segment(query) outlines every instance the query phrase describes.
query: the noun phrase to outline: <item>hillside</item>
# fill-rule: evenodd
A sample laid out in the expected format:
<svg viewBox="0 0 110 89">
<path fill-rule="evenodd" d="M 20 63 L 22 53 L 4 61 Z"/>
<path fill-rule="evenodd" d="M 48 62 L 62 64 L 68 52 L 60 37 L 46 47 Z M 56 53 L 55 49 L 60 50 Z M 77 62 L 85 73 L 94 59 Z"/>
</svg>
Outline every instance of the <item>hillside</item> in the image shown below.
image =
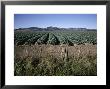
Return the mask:
<svg viewBox="0 0 110 89">
<path fill-rule="evenodd" d="M 68 31 L 72 31 L 76 30 L 81 31 L 96 31 L 96 29 L 92 29 L 82 28 L 63 28 L 53 27 L 52 26 L 45 28 L 34 27 L 24 28 L 19 28 L 14 30 L 17 31 L 21 30 L 20 31 L 22 30 L 31 31 L 29 30 L 34 31 L 66 31 L 64 30 Z"/>
</svg>

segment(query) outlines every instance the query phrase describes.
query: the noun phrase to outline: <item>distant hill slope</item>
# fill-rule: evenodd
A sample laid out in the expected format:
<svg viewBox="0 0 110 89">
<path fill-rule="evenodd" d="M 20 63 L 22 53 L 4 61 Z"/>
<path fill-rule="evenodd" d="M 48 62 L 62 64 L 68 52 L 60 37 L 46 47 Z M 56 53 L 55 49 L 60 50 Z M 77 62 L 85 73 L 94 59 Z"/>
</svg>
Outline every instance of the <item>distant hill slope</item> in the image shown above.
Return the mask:
<svg viewBox="0 0 110 89">
<path fill-rule="evenodd" d="M 24 31 L 22 30 L 31 31 L 72 31 L 76 30 L 81 31 L 96 31 L 96 29 L 92 29 L 82 28 L 63 28 L 53 27 L 52 26 L 45 28 L 34 27 L 24 28 L 19 28 L 14 30 L 17 31 Z"/>
</svg>

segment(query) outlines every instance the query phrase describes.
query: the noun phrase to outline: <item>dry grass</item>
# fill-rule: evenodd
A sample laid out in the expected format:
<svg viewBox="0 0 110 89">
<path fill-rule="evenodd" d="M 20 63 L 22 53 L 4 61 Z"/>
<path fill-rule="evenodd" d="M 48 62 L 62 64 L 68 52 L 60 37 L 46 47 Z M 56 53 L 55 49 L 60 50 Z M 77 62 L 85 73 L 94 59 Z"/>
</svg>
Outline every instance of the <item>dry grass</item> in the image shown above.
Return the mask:
<svg viewBox="0 0 110 89">
<path fill-rule="evenodd" d="M 15 59 L 14 57 L 15 63 L 15 75 L 18 76 L 96 76 L 97 74 L 97 45 L 94 45 L 88 44 L 86 45 L 77 45 L 73 46 L 61 45 L 34 45 L 28 46 L 30 45 L 15 46 Z"/>
</svg>

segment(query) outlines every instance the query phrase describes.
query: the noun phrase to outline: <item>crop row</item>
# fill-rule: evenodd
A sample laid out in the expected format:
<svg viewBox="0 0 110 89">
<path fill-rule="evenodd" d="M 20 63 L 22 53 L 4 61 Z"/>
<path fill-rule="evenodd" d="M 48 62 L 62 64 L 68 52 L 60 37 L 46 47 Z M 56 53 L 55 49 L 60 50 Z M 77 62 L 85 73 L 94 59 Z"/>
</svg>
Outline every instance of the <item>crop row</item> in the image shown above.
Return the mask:
<svg viewBox="0 0 110 89">
<path fill-rule="evenodd" d="M 40 44 L 50 44 L 54 45 L 65 44 L 71 45 L 78 44 L 83 44 L 88 43 L 97 44 L 97 32 L 95 31 L 76 31 L 68 32 L 60 31 L 62 32 L 58 31 L 60 32 L 15 32 L 14 39 L 15 46 L 16 45 L 20 45 L 27 44 L 25 45 Z"/>
</svg>

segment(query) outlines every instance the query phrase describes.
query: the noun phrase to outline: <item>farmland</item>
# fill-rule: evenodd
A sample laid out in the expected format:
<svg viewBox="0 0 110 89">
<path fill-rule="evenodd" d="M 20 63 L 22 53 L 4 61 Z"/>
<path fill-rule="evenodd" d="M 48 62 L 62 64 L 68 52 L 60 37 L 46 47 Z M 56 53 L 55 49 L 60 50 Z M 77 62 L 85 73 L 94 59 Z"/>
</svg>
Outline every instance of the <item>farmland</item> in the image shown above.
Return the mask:
<svg viewBox="0 0 110 89">
<path fill-rule="evenodd" d="M 20 31 L 16 31 L 15 34 L 14 38 L 15 45 L 25 45 L 23 44 L 27 45 L 42 44 L 49 44 L 54 45 L 65 44 L 70 45 L 79 44 L 77 45 L 82 44 L 88 43 L 91 44 L 97 44 L 97 32 L 95 31 L 53 31 L 55 32 L 51 31 L 39 32 L 40 31 L 35 32 L 31 31 L 33 32 L 28 31 L 30 32 Z"/>
<path fill-rule="evenodd" d="M 93 30 L 87 31 L 77 31 L 79 30 L 71 31 L 66 31 L 68 30 L 60 31 L 33 31 L 29 30 L 29 31 L 22 30 L 18 30 L 14 32 L 14 69 L 15 67 L 14 74 L 16 76 L 96 76 L 97 74 L 97 31 L 91 31 Z"/>
</svg>

